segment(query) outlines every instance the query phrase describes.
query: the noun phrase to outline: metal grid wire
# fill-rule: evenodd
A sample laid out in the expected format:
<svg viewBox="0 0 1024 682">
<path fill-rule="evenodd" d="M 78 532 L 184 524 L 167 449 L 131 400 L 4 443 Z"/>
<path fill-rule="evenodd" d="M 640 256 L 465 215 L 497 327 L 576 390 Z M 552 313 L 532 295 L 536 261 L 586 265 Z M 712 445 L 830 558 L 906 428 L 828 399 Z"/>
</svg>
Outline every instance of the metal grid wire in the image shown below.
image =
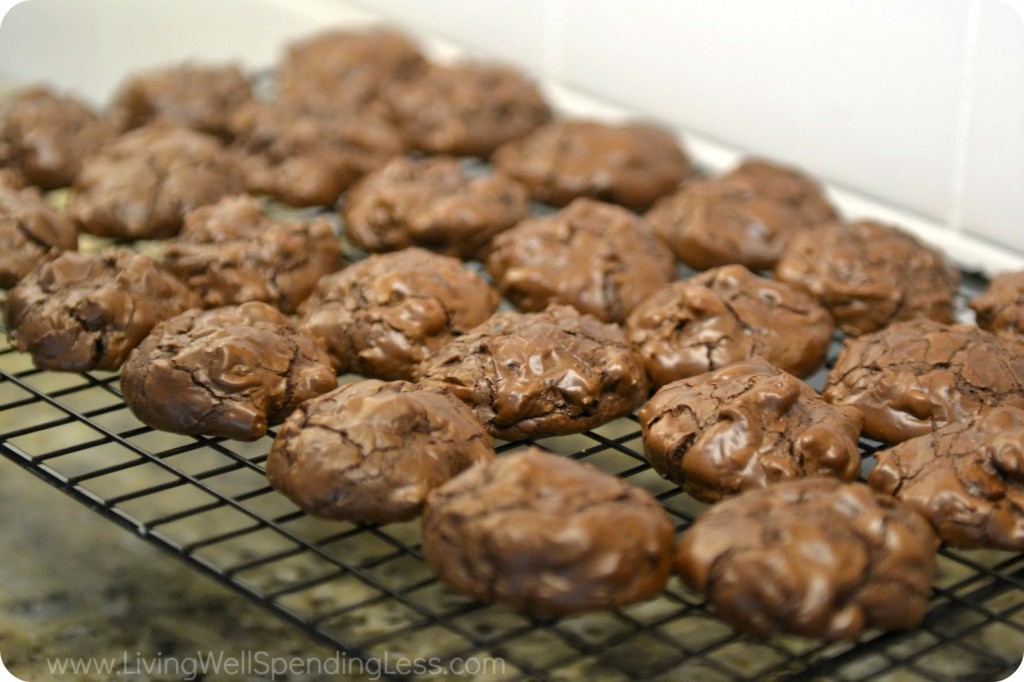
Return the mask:
<svg viewBox="0 0 1024 682">
<path fill-rule="evenodd" d="M 505 661 L 504 679 L 760 679 L 789 677 L 843 679 L 1001 679 L 1016 668 L 1024 651 L 1024 555 L 992 551 L 941 551 L 936 586 L 923 627 L 912 632 L 870 633 L 857 643 L 823 643 L 794 638 L 757 639 L 739 635 L 713 617 L 702 601 L 676 580 L 656 599 L 615 611 L 556 619 L 530 618 L 499 606 L 479 604 L 449 593 L 432 575 L 421 558 L 418 521 L 376 527 L 323 521 L 304 516 L 265 483 L 264 465 L 274 433 L 255 443 L 158 433 L 138 422 L 123 404 L 117 374 L 97 371 L 79 374 L 40 371 L 4 344 L 0 356 L 0 452 L 56 488 L 347 655 L 354 657 L 492 657 Z M 643 456 L 637 419 L 631 416 L 579 435 L 538 440 L 535 444 L 619 476 L 657 496 L 682 532 L 704 507 L 652 472 Z M 862 439 L 866 475 L 881 444 Z M 967 277 L 959 305 L 984 282 Z M 823 368 L 809 382 L 820 390 L 828 371 Z M 499 444 L 499 453 L 527 446 L 528 442 Z M 830 367 L 841 347 L 838 337 L 830 352 Z"/>
</svg>

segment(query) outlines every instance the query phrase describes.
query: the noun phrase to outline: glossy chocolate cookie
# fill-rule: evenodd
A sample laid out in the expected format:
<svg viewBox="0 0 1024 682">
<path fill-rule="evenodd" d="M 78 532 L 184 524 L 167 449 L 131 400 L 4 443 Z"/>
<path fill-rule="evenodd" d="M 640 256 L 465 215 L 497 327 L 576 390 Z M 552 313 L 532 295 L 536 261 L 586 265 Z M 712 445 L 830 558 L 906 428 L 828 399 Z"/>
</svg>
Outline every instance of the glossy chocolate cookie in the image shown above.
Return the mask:
<svg viewBox="0 0 1024 682">
<path fill-rule="evenodd" d="M 456 336 L 467 332 L 486 320 L 498 306 L 498 294 L 476 274 L 465 268 L 459 260 L 416 248 L 412 248 L 383 255 L 372 256 L 322 280 L 313 294 L 300 308 L 302 329 L 324 341 L 335 368 L 340 372 L 352 372 L 385 379 L 408 379 L 413 377 L 418 364 L 432 352 L 441 348 Z"/>
<path fill-rule="evenodd" d="M 626 321 L 627 338 L 638 350 L 655 385 L 661 385 L 755 357 L 762 357 L 781 369 L 798 376 L 807 376 L 823 363 L 833 330 L 832 316 L 809 295 L 788 285 L 756 276 L 740 264 L 713 269 L 686 280 L 674 282 L 661 288 L 635 308 Z"/>
<path fill-rule="evenodd" d="M 232 117 L 229 127 L 235 139 L 232 148 L 240 158 L 248 191 L 266 194 L 294 206 L 333 205 L 344 190 L 360 177 L 383 166 L 389 159 L 405 152 L 405 144 L 397 130 L 385 121 L 364 116 L 332 117 L 307 113 L 278 104 L 252 103 L 241 108 Z"/>
<path fill-rule="evenodd" d="M 533 448 L 502 456 L 492 462 L 470 469 L 430 494 L 424 512 L 422 545 L 426 561 L 450 589 L 484 602 L 497 602 L 528 613 L 563 614 L 614 608 L 652 597 L 664 587 L 670 572 L 674 529 L 665 511 L 649 493 L 587 465 Z"/>
<path fill-rule="evenodd" d="M 528 196 L 524 187 L 499 172 L 485 176 L 471 175 L 456 159 L 449 157 L 430 157 L 419 159 L 397 157 L 383 168 L 366 176 L 347 194 L 342 208 L 346 233 L 353 243 L 368 252 L 391 251 L 415 245 L 453 256 L 469 259 L 482 256 L 492 237 L 516 224 L 528 216 Z"/>
<path fill-rule="evenodd" d="M 495 152 L 492 161 L 496 166 L 524 184 L 536 200 L 562 207 L 579 197 L 586 197 L 623 205 L 634 210 L 643 210 L 658 198 L 675 190 L 680 182 L 692 175 L 690 163 L 671 134 L 658 128 L 641 124 L 619 126 L 589 121 L 554 121 L 543 126 L 524 138 L 505 144 Z"/>
<path fill-rule="evenodd" d="M 267 463 L 267 474 L 271 485 L 294 501 L 303 511 L 320 517 L 366 523 L 387 523 L 412 518 L 420 512 L 428 493 L 472 465 L 494 460 L 493 442 L 466 405 L 451 396 L 403 381 L 391 382 L 368 380 L 346 386 L 303 403 L 280 427 Z"/>
<path fill-rule="evenodd" d="M 508 68 L 478 64 L 447 66 L 432 64 L 420 76 L 393 84 L 387 89 L 386 96 L 392 118 L 413 148 L 431 154 L 468 155 L 486 157 L 503 143 L 521 138 L 549 120 L 552 112 L 538 89 L 517 71 Z"/>
<path fill-rule="evenodd" d="M 64 251 L 77 249 L 77 227 L 64 215 L 50 208 L 36 189 L 19 187 L 16 177 L 8 174 L 5 180 L 0 180 L 0 288 L 11 288 L 43 260 L 55 256 Z"/>
<path fill-rule="evenodd" d="M 42 263 L 10 291 L 5 309 L 8 334 L 12 346 L 17 350 L 31 353 L 35 365 L 42 369 L 77 371 L 96 369 L 114 370 L 119 368 L 133 348 L 141 342 L 156 324 L 185 310 L 199 305 L 199 298 L 175 277 L 161 270 L 152 258 L 126 250 L 112 250 L 99 254 L 66 252 L 53 260 Z"/>
<path fill-rule="evenodd" d="M 932 524 L 942 541 L 954 547 L 971 548 L 987 547 L 1016 551 L 1024 551 L 1024 410 L 1000 406 L 969 421 L 952 423 L 936 431 L 907 441 L 891 449 L 877 453 L 878 463 L 869 478 L 870 485 L 881 492 L 893 495 L 907 503 Z"/>
<path fill-rule="evenodd" d="M 321 277 L 341 268 L 341 248 L 328 219 L 320 218 L 310 223 L 284 221 L 265 216 L 258 201 L 245 195 L 224 198 L 216 204 L 203 207 L 187 215 L 182 233 L 167 245 L 164 257 L 164 266 L 201 295 L 204 306 L 211 308 L 253 301 L 270 303 L 287 313 L 295 312 L 299 304 L 311 294 Z"/>
<path fill-rule="evenodd" d="M 821 476 L 851 481 L 858 475 L 861 460 L 857 444 L 862 420 L 856 408 L 830 406 L 809 385 L 757 358 L 663 386 L 639 413 L 644 450 L 653 468 L 699 501 L 714 502 L 751 489 L 762 488 L 792 479 Z"/>
<path fill-rule="evenodd" d="M 85 232 L 99 236 L 130 240 L 139 239 L 158 239 L 174 236 L 181 228 L 186 213 L 200 206 L 216 202 L 222 197 L 243 192 L 241 167 L 216 138 L 187 128 L 155 123 L 129 132 L 86 159 L 74 183 L 69 212 Z"/>
<path fill-rule="evenodd" d="M 795 169 L 751 159 L 729 174 L 712 180 L 692 182 L 673 194 L 661 199 L 645 216 L 649 224 L 670 246 L 681 261 L 697 269 L 705 269 L 728 264 L 741 264 L 753 270 L 770 270 L 781 256 L 787 243 L 794 233 L 836 218 L 835 212 L 825 199 L 818 184 Z"/>
<path fill-rule="evenodd" d="M 924 244 L 913 236 L 895 227 L 867 221 L 848 224 L 828 223 L 794 234 L 774 271 L 775 278 L 816 296 L 832 313 L 838 327 L 851 336 L 870 333 L 894 322 L 921 317 L 946 322 L 954 322 L 954 301 L 960 277 L 941 252 Z"/>
<path fill-rule="evenodd" d="M 552 306 L 540 313 L 499 313 L 471 331 L 454 339 L 423 362 L 418 373 L 422 383 L 441 387 L 467 403 L 492 435 L 508 441 L 582 432 L 633 412 L 647 397 L 647 382 L 643 366 L 617 326 L 603 323 L 568 306 Z"/>
<path fill-rule="evenodd" d="M 848 484 L 829 479 L 807 479 L 749 492 L 711 508 L 683 535 L 677 556 L 677 568 L 685 583 L 705 596 L 719 617 L 741 632 L 762 636 L 789 634 L 828 640 L 856 640 L 868 628 L 887 630 L 916 628 L 921 623 L 931 591 L 939 542 L 926 521 L 907 506 L 860 483 Z"/>
<path fill-rule="evenodd" d="M 120 378 L 126 404 L 137 418 L 154 429 L 193 435 L 204 435 L 253 441 L 265 435 L 268 424 L 280 422 L 303 402 L 337 387 L 336 376 L 320 343 L 297 330 L 279 311 L 264 303 L 254 302 L 206 311 L 190 310 L 159 325 L 130 356 Z"/>
<path fill-rule="evenodd" d="M 41 87 L 35 87 L 13 92 L 0 103 L 0 166 L 18 169 L 30 183 L 49 189 L 70 185 L 78 174 L 84 158 L 112 139 L 116 134 L 112 124 L 98 117 L 86 104 L 71 96 L 59 95 Z"/>
<path fill-rule="evenodd" d="M 648 230 L 640 218 L 620 207 L 587 199 L 579 199 L 554 215 L 526 220 L 499 235 L 493 240 L 486 267 L 504 295 L 520 309 L 529 312 L 544 310 L 551 303 L 567 304 L 607 322 L 622 322 L 639 303 L 673 279 L 675 273 L 673 257 L 669 249 Z"/>
<path fill-rule="evenodd" d="M 1024 342 L 1024 271 L 1000 274 L 994 278 L 984 293 L 970 303 L 970 307 L 975 311 L 978 326 L 1001 336 Z"/>
<path fill-rule="evenodd" d="M 825 399 L 834 404 L 854 406 L 864 413 L 864 433 L 883 442 L 896 443 L 925 434 L 951 423 L 968 420 L 989 408 L 1003 405 L 1024 408 L 1024 352 L 990 333 L 974 327 L 944 324 L 929 320 L 913 320 L 892 325 L 878 332 L 849 341 L 830 374 L 824 393 Z"/>
</svg>

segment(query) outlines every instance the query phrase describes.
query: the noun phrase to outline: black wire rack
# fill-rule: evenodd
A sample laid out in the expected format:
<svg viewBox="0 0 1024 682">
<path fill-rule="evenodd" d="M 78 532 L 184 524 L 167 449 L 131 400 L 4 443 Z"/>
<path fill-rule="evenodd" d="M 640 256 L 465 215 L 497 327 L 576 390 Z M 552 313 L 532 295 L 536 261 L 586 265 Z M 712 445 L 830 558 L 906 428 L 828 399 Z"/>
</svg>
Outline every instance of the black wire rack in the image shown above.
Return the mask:
<svg viewBox="0 0 1024 682">
<path fill-rule="evenodd" d="M 755 639 L 734 633 L 676 579 L 655 599 L 616 611 L 556 619 L 528 617 L 499 606 L 480 604 L 447 592 L 426 567 L 420 550 L 418 521 L 380 526 L 321 521 L 305 516 L 266 485 L 264 466 L 274 433 L 254 443 L 159 433 L 138 422 L 123 403 L 117 374 L 97 371 L 80 374 L 41 371 L 4 343 L 0 350 L 0 453 L 91 509 L 258 604 L 348 657 L 364 659 L 385 657 L 429 658 L 487 679 L 801 679 L 999 680 L 1016 669 L 1024 652 L 1024 555 L 997 551 L 941 551 L 935 588 L 923 626 L 910 632 L 869 633 L 856 643 L 825 643 L 795 638 Z M 637 419 L 631 416 L 578 435 L 537 440 L 534 444 L 599 467 L 655 494 L 682 532 L 704 507 L 652 472 L 643 456 Z M 881 444 L 862 439 L 866 475 Z M 960 306 L 985 283 L 968 275 L 960 297 Z M 819 391 L 828 372 L 824 368 L 809 380 Z M 527 446 L 529 442 L 499 444 L 499 453 Z M 838 336 L 830 351 L 830 367 L 842 345 Z"/>
</svg>

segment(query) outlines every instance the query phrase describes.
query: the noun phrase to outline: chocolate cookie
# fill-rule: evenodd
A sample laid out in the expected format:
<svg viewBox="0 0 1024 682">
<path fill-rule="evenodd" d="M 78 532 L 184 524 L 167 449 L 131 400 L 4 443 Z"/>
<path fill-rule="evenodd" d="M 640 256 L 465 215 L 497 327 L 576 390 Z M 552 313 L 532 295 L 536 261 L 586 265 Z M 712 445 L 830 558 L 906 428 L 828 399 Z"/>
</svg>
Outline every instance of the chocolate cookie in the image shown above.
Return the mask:
<svg viewBox="0 0 1024 682">
<path fill-rule="evenodd" d="M 382 91 L 391 83 L 408 79 L 422 73 L 426 63 L 415 44 L 408 37 L 393 31 L 355 32 L 334 29 L 290 45 L 279 70 L 279 89 L 281 101 L 293 107 L 330 116 L 360 114 L 380 116 L 388 112 L 382 100 Z"/>
<path fill-rule="evenodd" d="M 5 311 L 9 341 L 16 350 L 31 353 L 35 365 L 41 369 L 76 371 L 96 369 L 116 370 L 157 323 L 199 304 L 198 297 L 173 276 L 162 271 L 152 258 L 125 250 L 110 250 L 100 254 L 84 254 L 68 251 L 51 261 L 43 262 L 10 291 Z"/>
<path fill-rule="evenodd" d="M 116 93 L 109 112 L 110 119 L 122 130 L 136 128 L 158 119 L 221 136 L 227 136 L 229 118 L 234 110 L 252 100 L 253 96 L 247 79 L 237 67 L 186 63 L 139 74 L 125 82 Z"/>
<path fill-rule="evenodd" d="M 303 402 L 335 388 L 337 382 L 321 343 L 297 330 L 278 310 L 260 302 L 254 302 L 206 311 L 190 310 L 159 325 L 130 356 L 120 378 L 125 401 L 138 420 L 155 429 L 192 435 L 203 435 L 253 441 L 265 435 L 268 424 L 280 422 Z"/>
<path fill-rule="evenodd" d="M 680 183 L 692 174 L 690 163 L 671 134 L 658 128 L 639 124 L 620 126 L 584 121 L 555 121 L 545 125 L 522 139 L 505 144 L 495 152 L 492 161 L 497 167 L 525 184 L 536 200 L 562 207 L 578 197 L 588 197 L 620 204 L 635 210 L 643 210 L 658 198 L 675 190 Z"/>
<path fill-rule="evenodd" d="M 74 97 L 57 95 L 44 88 L 31 88 L 15 92 L 0 103 L 0 166 L 16 168 L 32 183 L 47 190 L 70 185 L 81 168 L 82 160 L 114 137 L 116 131 L 109 123 L 101 119 L 85 104 Z"/>
<path fill-rule="evenodd" d="M 361 176 L 384 165 L 389 159 L 404 152 L 404 142 L 396 129 L 384 121 L 365 117 L 330 118 L 272 104 L 252 103 L 240 109 L 231 119 L 230 128 L 235 138 L 233 148 L 242 161 L 248 191 L 268 194 L 286 203 L 297 206 L 334 204 L 345 189 Z"/>
<path fill-rule="evenodd" d="M 424 361 L 419 370 L 421 383 L 439 386 L 467 403 L 492 435 L 507 441 L 583 432 L 634 411 L 647 397 L 647 383 L 643 366 L 617 326 L 603 323 L 568 306 L 552 306 L 539 314 L 499 313 L 466 334 L 456 338 Z"/>
<path fill-rule="evenodd" d="M 270 303 L 287 313 L 295 312 L 299 304 L 311 294 L 321 277 L 341 268 L 341 248 L 328 219 L 322 217 L 310 223 L 280 221 L 264 215 L 258 201 L 248 196 L 242 195 L 224 198 L 216 204 L 202 207 L 188 214 L 181 234 L 167 245 L 164 257 L 164 266 L 201 295 L 205 307 L 211 308 L 253 301 Z"/>
<path fill-rule="evenodd" d="M 817 183 L 794 169 L 752 159 L 725 176 L 712 180 L 692 182 L 673 194 L 661 199 L 645 216 L 649 224 L 670 246 L 680 260 L 699 270 L 729 264 L 742 264 L 753 270 L 771 269 L 781 256 L 788 241 L 794 233 L 836 218 L 835 212 L 825 199 Z"/>
<path fill-rule="evenodd" d="M 200 206 L 216 202 L 224 196 L 240 193 L 243 189 L 241 170 L 236 161 L 215 138 L 186 128 L 157 123 L 127 133 L 86 159 L 73 187 L 68 214 L 80 224 L 82 231 L 99 236 L 127 239 L 155 239 L 173 236 L 180 230 L 185 214 Z"/>
<path fill-rule="evenodd" d="M 563 614 L 614 608 L 652 597 L 662 590 L 670 574 L 674 529 L 666 513 L 649 493 L 587 465 L 531 448 L 472 468 L 431 493 L 424 510 L 422 547 L 427 562 L 450 589 L 484 602 L 497 602 L 528 613 Z"/>
<path fill-rule="evenodd" d="M 825 399 L 834 404 L 856 406 L 865 416 L 864 432 L 871 437 L 889 443 L 895 443 L 926 434 L 950 423 L 968 420 L 988 408 L 1004 405 L 1024 408 L 1024 354 L 990 333 L 973 327 L 945 324 L 922 319 L 894 324 L 878 332 L 849 341 L 830 374 L 824 393 Z"/>
<path fill-rule="evenodd" d="M 508 299 L 524 311 L 541 311 L 551 303 L 564 303 L 609 322 L 622 322 L 639 303 L 673 279 L 675 273 L 673 256 L 664 244 L 648 231 L 640 218 L 622 208 L 587 199 L 580 199 L 554 215 L 526 220 L 495 237 L 487 263 L 488 269 L 499 288 Z"/>
<path fill-rule="evenodd" d="M 720 618 L 741 632 L 764 636 L 788 633 L 817 639 L 854 640 L 868 627 L 886 630 L 917 628 L 923 618 L 936 568 L 938 541 L 927 522 L 907 506 L 862 484 L 845 484 L 831 479 L 811 479 L 780 484 L 763 490 L 752 491 L 717 505 L 703 514 L 683 536 L 677 554 L 677 568 L 685 583 L 705 596 Z"/>
<path fill-rule="evenodd" d="M 321 517 L 364 523 L 386 523 L 410 519 L 419 514 L 429 492 L 476 463 L 494 460 L 493 442 L 466 405 L 443 393 L 426 390 L 405 381 L 387 382 L 369 380 L 344 386 L 306 402 L 291 414 L 278 432 L 267 462 L 267 475 L 272 486 L 295 502 L 304 512 Z"/>
<path fill-rule="evenodd" d="M 391 117 L 414 148 L 427 153 L 460 155 L 487 156 L 502 144 L 522 137 L 551 119 L 551 110 L 536 87 L 516 71 L 503 67 L 475 64 L 444 66 L 433 64 L 419 77 L 392 84 L 386 92 Z"/>
<path fill-rule="evenodd" d="M 713 269 L 686 280 L 674 282 L 661 288 L 635 308 L 626 321 L 627 339 L 638 349 L 653 383 L 658 386 L 758 356 L 766 359 L 781 369 L 798 376 L 806 376 L 819 367 L 825 358 L 833 330 L 831 315 L 810 296 L 785 284 L 758 277 L 740 264 Z"/>
<path fill-rule="evenodd" d="M 861 462 L 857 443 L 863 418 L 855 408 L 829 405 L 807 384 L 759 359 L 742 362 L 663 386 L 640 412 L 644 450 L 654 470 L 703 502 L 714 502 L 748 490 L 762 488 L 791 479 L 825 476 L 851 481 L 857 476 Z"/>
<path fill-rule="evenodd" d="M 49 208 L 36 188 L 19 188 L 17 176 L 6 174 L 0 181 L 0 287 L 7 288 L 14 286 L 45 258 L 54 257 L 62 251 L 77 249 L 77 228 L 66 216 Z"/>
<path fill-rule="evenodd" d="M 970 302 L 970 307 L 974 310 L 978 326 L 1002 336 L 1024 342 L 1024 271 L 1001 274 L 995 277 L 983 295 Z"/>
<path fill-rule="evenodd" d="M 1001 406 L 965 422 L 952 423 L 936 431 L 907 441 L 891 449 L 877 453 L 878 462 L 869 479 L 870 485 L 881 492 L 893 495 L 907 503 L 932 524 L 942 541 L 954 547 L 969 548 L 989 547 L 1014 551 L 1024 551 L 1024 410 Z"/>
<path fill-rule="evenodd" d="M 498 295 L 478 275 L 467 269 L 456 259 L 415 248 L 383 255 L 373 256 L 321 280 L 315 292 L 300 308 L 302 329 L 324 341 L 336 370 L 387 379 L 412 379 L 419 363 L 432 352 L 444 346 L 453 337 L 469 331 L 489 317 L 498 306 Z"/>
<path fill-rule="evenodd" d="M 927 246 L 911 235 L 895 227 L 866 221 L 849 224 L 828 223 L 793 234 L 775 269 L 775 278 L 804 290 L 816 297 L 832 312 L 838 326 L 848 335 L 855 336 L 875 331 L 893 322 L 920 317 L 946 322 L 954 322 L 954 302 L 959 276 L 940 251 Z"/>
<path fill-rule="evenodd" d="M 370 174 L 357 183 L 347 195 L 342 209 L 348 238 L 362 249 L 372 252 L 395 250 L 415 245 L 466 259 L 480 256 L 494 235 L 514 225 L 528 215 L 528 195 L 523 187 L 500 172 L 483 177 L 469 175 L 455 158 L 433 157 L 418 159 L 396 157 L 383 168 Z"/>
</svg>

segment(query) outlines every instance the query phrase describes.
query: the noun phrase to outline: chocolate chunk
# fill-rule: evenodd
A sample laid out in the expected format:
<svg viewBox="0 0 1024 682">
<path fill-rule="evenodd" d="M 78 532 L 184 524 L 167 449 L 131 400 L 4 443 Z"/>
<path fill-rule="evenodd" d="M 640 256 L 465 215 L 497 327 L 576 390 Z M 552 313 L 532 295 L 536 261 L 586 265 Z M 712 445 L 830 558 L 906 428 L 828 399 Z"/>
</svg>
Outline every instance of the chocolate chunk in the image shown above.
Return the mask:
<svg viewBox="0 0 1024 682">
<path fill-rule="evenodd" d="M 243 189 L 241 170 L 236 161 L 215 138 L 189 129 L 156 123 L 127 133 L 85 160 L 81 171 L 75 181 L 68 213 L 80 224 L 82 230 L 94 235 L 124 239 L 156 239 L 174 236 L 181 228 L 184 215 L 197 207 L 215 202 L 224 196 L 240 193 Z"/>
<path fill-rule="evenodd" d="M 618 607 L 652 597 L 664 587 L 670 571 L 674 529 L 666 513 L 649 493 L 589 466 L 531 448 L 470 469 L 430 494 L 424 511 L 422 544 L 426 561 L 450 589 L 485 602 L 497 602 L 528 613 L 567 614 Z"/>
<path fill-rule="evenodd" d="M 1024 342 L 1024 271 L 1000 274 L 993 279 L 984 294 L 970 303 L 970 307 L 975 311 L 978 326 L 1010 339 Z"/>
<path fill-rule="evenodd" d="M 644 450 L 653 468 L 699 501 L 712 502 L 746 491 L 804 477 L 827 476 L 851 482 L 859 473 L 860 457 L 857 444 L 862 418 L 855 408 L 829 405 L 807 384 L 759 359 L 754 359 L 663 386 L 640 412 Z"/>
<path fill-rule="evenodd" d="M 236 66 L 186 63 L 158 69 L 134 76 L 123 84 L 115 95 L 109 114 L 112 121 L 122 130 L 137 128 L 158 119 L 223 137 L 228 135 L 228 120 L 234 110 L 252 100 L 251 88 L 246 78 Z"/>
<path fill-rule="evenodd" d="M 300 308 L 302 329 L 324 341 L 336 370 L 387 379 L 411 379 L 419 363 L 432 352 L 442 347 L 453 337 L 469 331 L 489 317 L 498 306 L 498 295 L 478 275 L 467 269 L 457 259 L 414 248 L 368 258 L 321 280 L 315 292 Z"/>
<path fill-rule="evenodd" d="M 491 434 L 506 441 L 582 432 L 628 414 L 643 402 L 648 392 L 644 368 L 618 327 L 601 322 L 570 307 L 554 305 L 539 314 L 499 313 L 468 333 L 456 338 L 424 361 L 419 370 L 421 384 L 440 386 L 468 404 Z"/>
<path fill-rule="evenodd" d="M 564 303 L 609 322 L 622 322 L 634 307 L 672 279 L 675 275 L 673 254 L 646 227 L 640 218 L 619 207 L 587 199 L 578 199 L 565 209 L 551 216 L 526 220 L 495 237 L 487 264 L 490 272 L 503 294 L 519 308 L 527 312 L 543 310 L 551 303 Z"/>
<path fill-rule="evenodd" d="M 848 342 L 830 375 L 824 393 L 825 399 L 834 404 L 853 405 L 865 415 L 864 433 L 887 443 L 895 443 L 926 434 L 947 424 L 967 420 L 988 408 L 1003 405 L 1024 408 L 1024 353 L 990 333 L 973 327 L 952 325 L 921 319 L 894 324 L 878 332 Z"/>
<path fill-rule="evenodd" d="M 159 325 L 130 356 L 120 378 L 126 404 L 137 418 L 154 429 L 193 435 L 204 435 L 252 441 L 265 435 L 268 424 L 280 422 L 303 402 L 335 388 L 337 382 L 321 343 L 297 330 L 279 311 L 261 302 L 253 302 L 206 311 L 190 310 Z"/>
<path fill-rule="evenodd" d="M 392 31 L 356 32 L 333 30 L 290 44 L 279 71 L 279 87 L 281 100 L 288 105 L 307 111 L 331 116 L 355 114 L 384 115 L 388 110 L 382 99 L 382 92 L 390 83 L 409 79 L 423 72 L 426 63 L 415 44 L 402 34 Z"/>
<path fill-rule="evenodd" d="M 347 385 L 303 403 L 285 422 L 278 433 L 267 463 L 267 475 L 272 486 L 295 502 L 304 512 L 326 518 L 365 523 L 386 523 L 413 518 L 420 512 L 428 493 L 472 465 L 494 459 L 493 442 L 466 405 L 443 393 L 426 390 L 410 383 L 369 380 Z"/>
<path fill-rule="evenodd" d="M 523 137 L 550 119 L 552 112 L 536 87 L 517 72 L 507 68 L 477 64 L 446 66 L 432 64 L 421 76 L 391 84 L 386 93 L 391 116 L 413 147 L 426 153 L 487 156 L 502 144 Z"/>
<path fill-rule="evenodd" d="M 404 152 L 405 144 L 397 130 L 385 121 L 366 117 L 329 117 L 301 112 L 293 108 L 263 103 L 252 103 L 240 109 L 231 119 L 230 128 L 235 138 L 233 148 L 241 160 L 248 189 L 252 192 L 267 194 L 293 206 L 333 205 L 344 190 L 360 177 L 383 166 L 389 159 Z"/>
<path fill-rule="evenodd" d="M 182 233 L 166 246 L 164 266 L 201 295 L 205 307 L 210 308 L 253 301 L 267 302 L 287 313 L 295 312 L 299 304 L 311 294 L 321 277 L 341 267 L 341 248 L 327 218 L 320 218 L 311 223 L 285 222 L 264 215 L 258 201 L 245 195 L 224 198 L 218 203 L 200 208 L 187 215 Z"/>
<path fill-rule="evenodd" d="M 832 313 L 838 326 L 848 335 L 855 336 L 875 331 L 893 322 L 922 317 L 944 322 L 954 322 L 954 302 L 959 276 L 940 251 L 927 246 L 911 235 L 895 227 L 865 221 L 849 224 L 829 223 L 795 233 L 775 268 L 775 278 L 815 295 Z"/>
<path fill-rule="evenodd" d="M 33 188 L 21 189 L 16 175 L 6 174 L 0 181 L 0 287 L 7 288 L 14 286 L 44 259 L 54 257 L 63 251 L 77 249 L 77 228 L 66 216 L 49 208 L 38 191 Z"/>
<path fill-rule="evenodd" d="M 757 356 L 763 357 L 782 370 L 804 377 L 823 364 L 834 326 L 830 314 L 810 296 L 785 284 L 758 277 L 740 264 L 713 269 L 689 279 L 668 284 L 644 300 L 627 318 L 627 338 L 638 350 L 655 385 L 662 385 Z"/>
<path fill-rule="evenodd" d="M 671 134 L 655 127 L 639 124 L 619 126 L 587 121 L 554 121 L 543 126 L 523 139 L 507 143 L 496 151 L 492 160 L 497 167 L 525 184 L 536 200 L 563 207 L 578 197 L 588 197 L 619 204 L 635 210 L 643 210 L 658 198 L 675 190 L 680 182 L 692 174 L 690 163 Z"/>
<path fill-rule="evenodd" d="M 677 568 L 685 583 L 705 596 L 720 618 L 741 632 L 762 636 L 789 634 L 828 640 L 855 640 L 866 628 L 911 629 L 921 625 L 935 572 L 938 541 L 928 524 L 908 506 L 860 484 L 846 484 L 830 479 L 810 479 L 790 482 L 746 493 L 709 509 L 683 536 L 677 554 Z"/>
<path fill-rule="evenodd" d="M 466 259 L 481 256 L 493 236 L 528 216 L 528 195 L 522 186 L 500 172 L 483 177 L 470 176 L 452 157 L 435 157 L 412 159 L 397 157 L 383 168 L 366 176 L 351 189 L 342 207 L 346 231 L 351 241 L 364 250 L 372 252 L 395 250 L 412 246 L 419 246 Z"/>
<path fill-rule="evenodd" d="M 157 323 L 199 304 L 198 297 L 173 276 L 165 272 L 149 257 L 125 250 L 110 250 L 100 254 L 65 253 L 51 261 L 43 262 L 10 291 L 5 311 L 9 339 L 14 349 L 31 353 L 35 365 L 41 369 L 76 371 L 96 369 L 116 370 Z"/>
<path fill-rule="evenodd" d="M 661 199 L 645 216 L 650 225 L 670 246 L 680 260 L 699 270 L 729 264 L 742 264 L 753 270 L 771 269 L 781 256 L 788 241 L 794 233 L 836 218 L 835 212 L 825 199 L 818 184 L 795 169 L 752 159 L 725 176 L 713 180 L 692 182 L 673 194 Z"/>
<path fill-rule="evenodd" d="M 904 442 L 891 449 L 877 453 L 878 462 L 869 479 L 870 485 L 881 492 L 893 495 L 907 503 L 932 524 L 940 539 L 951 546 L 966 548 L 986 547 L 1016 551 L 1024 551 L 1024 410 L 1011 407 L 998 407 L 965 422 L 952 423 L 936 431 Z"/>
<path fill-rule="evenodd" d="M 109 123 L 101 119 L 86 105 L 74 97 L 58 95 L 44 88 L 38 87 L 18 91 L 5 98 L 0 105 L 0 166 L 17 168 L 28 181 L 45 189 L 51 189 L 70 185 L 80 170 L 83 159 L 114 137 L 116 131 Z"/>
</svg>

